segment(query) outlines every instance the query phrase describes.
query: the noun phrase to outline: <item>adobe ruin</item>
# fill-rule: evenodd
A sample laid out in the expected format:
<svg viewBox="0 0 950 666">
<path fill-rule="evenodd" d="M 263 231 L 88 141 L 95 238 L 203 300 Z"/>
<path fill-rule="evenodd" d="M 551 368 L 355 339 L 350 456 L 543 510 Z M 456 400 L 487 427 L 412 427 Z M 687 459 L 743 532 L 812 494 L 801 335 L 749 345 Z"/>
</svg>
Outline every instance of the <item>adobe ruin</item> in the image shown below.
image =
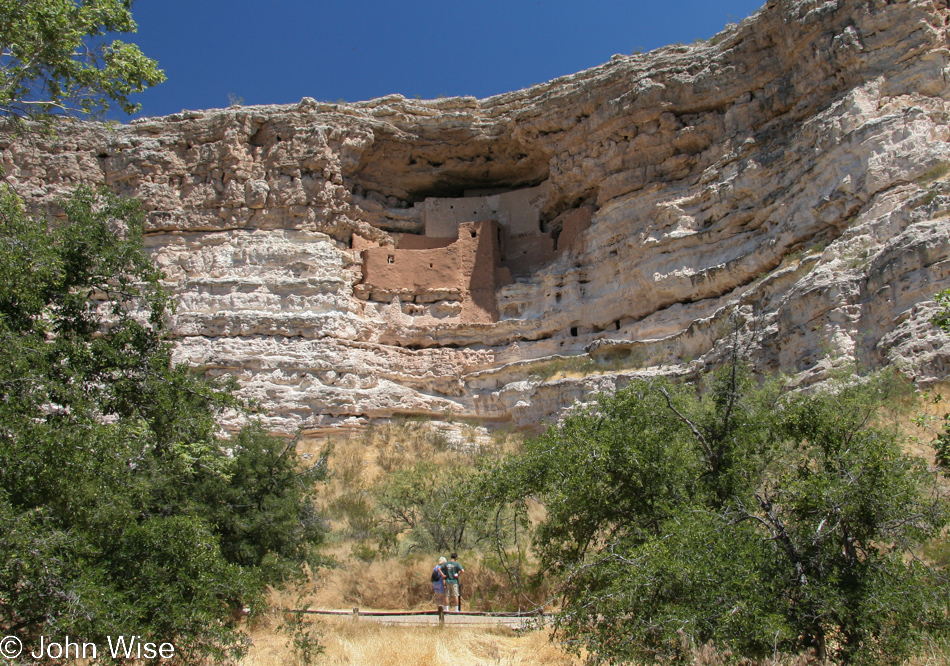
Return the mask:
<svg viewBox="0 0 950 666">
<path fill-rule="evenodd" d="M 394 234 L 396 244 L 383 246 L 354 234 L 351 246 L 362 253 L 363 280 L 354 290 L 359 298 L 388 303 L 398 298 L 405 314 L 440 319 L 452 319 L 462 323 L 493 323 L 500 319 L 495 296 L 496 290 L 518 278 L 528 277 L 577 243 L 580 235 L 590 224 L 593 206 L 583 206 L 561 215 L 549 224 L 550 232 L 542 231 L 540 211 L 548 192 L 547 182 L 539 186 L 510 191 L 466 190 L 463 197 L 430 197 L 415 205 L 423 210 L 424 234 Z"/>
</svg>

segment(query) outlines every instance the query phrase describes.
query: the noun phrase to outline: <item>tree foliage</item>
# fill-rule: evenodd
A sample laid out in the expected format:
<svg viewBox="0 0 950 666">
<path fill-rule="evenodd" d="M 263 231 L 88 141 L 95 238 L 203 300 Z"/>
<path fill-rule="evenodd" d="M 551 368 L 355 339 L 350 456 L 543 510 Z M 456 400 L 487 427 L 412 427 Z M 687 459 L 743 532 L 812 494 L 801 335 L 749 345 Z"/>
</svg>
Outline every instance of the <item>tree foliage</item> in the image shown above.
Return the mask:
<svg viewBox="0 0 950 666">
<path fill-rule="evenodd" d="M 935 453 L 936 464 L 942 469 L 944 474 L 950 476 L 950 413 L 945 413 L 943 419 L 943 429 L 932 443 Z M 936 326 L 946 333 L 950 333 L 950 289 L 935 294 L 934 298 L 938 309 L 931 321 Z"/>
<path fill-rule="evenodd" d="M 405 533 L 410 547 L 426 550 L 447 552 L 462 549 L 467 543 L 466 537 L 467 517 L 458 507 L 459 494 L 464 481 L 471 471 L 471 466 L 462 464 L 441 465 L 425 461 L 421 461 L 406 469 L 396 470 L 389 474 L 376 493 L 376 502 L 383 516 L 383 527 L 394 536 Z"/>
<path fill-rule="evenodd" d="M 915 556 L 921 544 L 938 534 L 947 521 L 944 503 L 935 497 L 934 478 L 923 462 L 903 454 L 898 433 L 876 424 L 875 415 L 901 384 L 888 374 L 865 380 L 840 381 L 812 394 L 785 395 L 776 382 L 757 387 L 739 362 L 705 379 L 705 391 L 660 380 L 636 382 L 614 395 L 602 395 L 529 444 L 524 455 L 500 463 L 479 479 L 471 500 L 482 507 L 516 504 L 531 496 L 543 503 L 547 513 L 534 536 L 544 575 L 557 577 L 564 605 L 556 623 L 560 639 L 587 652 L 593 664 L 675 659 L 710 641 L 739 655 L 756 658 L 811 649 L 820 656 L 848 663 L 896 663 L 932 638 L 947 636 L 947 587 Z"/>
<path fill-rule="evenodd" d="M 142 248 L 142 216 L 135 203 L 81 189 L 65 204 L 66 222 L 42 222 L 25 214 L 20 201 L 8 192 L 0 200 L 0 629 L 33 647 L 40 636 L 70 636 L 104 644 L 105 635 L 133 634 L 155 641 L 174 641 L 180 658 L 219 657 L 240 652 L 245 642 L 230 615 L 236 606 L 260 604 L 263 586 L 293 577 L 318 561 L 316 551 L 323 529 L 313 507 L 314 482 L 324 473 L 323 461 L 301 470 L 289 444 L 252 427 L 229 439 L 222 439 L 218 422 L 223 410 L 241 408 L 227 386 L 206 381 L 185 367 L 173 365 L 165 328 L 168 298 L 159 283 L 160 275 Z"/>
<path fill-rule="evenodd" d="M 137 28 L 130 11 L 132 0 L 0 0 L 0 115 L 45 119 L 53 115 L 76 114 L 99 116 L 109 110 L 113 102 L 126 113 L 134 113 L 140 106 L 129 101 L 129 96 L 166 80 L 156 62 L 144 56 L 136 45 L 109 38 L 110 34 L 134 33 Z"/>
<path fill-rule="evenodd" d="M 937 293 L 934 298 L 938 308 L 937 312 L 932 319 L 932 323 L 939 328 L 946 332 L 950 332 L 950 289 Z"/>
</svg>

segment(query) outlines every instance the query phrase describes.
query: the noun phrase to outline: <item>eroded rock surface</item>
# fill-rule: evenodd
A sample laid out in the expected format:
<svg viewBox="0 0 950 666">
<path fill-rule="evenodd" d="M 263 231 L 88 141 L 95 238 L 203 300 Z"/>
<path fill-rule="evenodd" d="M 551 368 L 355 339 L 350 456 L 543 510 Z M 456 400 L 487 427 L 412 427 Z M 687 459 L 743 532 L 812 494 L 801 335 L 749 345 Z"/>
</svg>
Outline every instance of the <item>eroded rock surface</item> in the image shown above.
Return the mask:
<svg viewBox="0 0 950 666">
<path fill-rule="evenodd" d="M 148 245 L 179 295 L 177 357 L 216 375 L 233 374 L 276 430 L 325 433 L 400 414 L 478 417 L 488 423 L 531 427 L 593 391 L 612 389 L 639 375 L 694 373 L 719 359 L 732 312 L 762 339 L 756 360 L 763 372 L 784 368 L 814 382 L 838 359 L 852 359 L 869 368 L 896 364 L 923 383 L 947 376 L 950 341 L 929 324 L 935 291 L 950 287 L 950 152 L 947 3 L 930 0 L 772 0 L 758 13 L 701 45 L 668 47 L 639 56 L 617 56 L 601 67 L 486 100 L 456 98 L 422 101 L 392 96 L 352 105 L 315 102 L 176 114 L 116 127 L 77 122 L 61 127 L 57 139 L 1 140 L 0 162 L 7 182 L 33 206 L 53 211 L 61 192 L 80 183 L 104 183 L 120 194 L 139 197 L 148 212 Z M 482 196 L 535 187 L 536 218 L 499 220 L 493 232 L 519 238 L 533 262 L 497 258 L 488 304 L 472 316 L 465 315 L 465 286 L 395 285 L 365 279 L 366 253 L 377 247 L 429 252 L 441 242 L 426 241 L 426 201 Z M 561 364 L 575 371 L 564 378 L 543 379 Z M 502 214 L 484 204 L 473 217 Z M 584 354 L 584 364 L 558 360 Z"/>
</svg>

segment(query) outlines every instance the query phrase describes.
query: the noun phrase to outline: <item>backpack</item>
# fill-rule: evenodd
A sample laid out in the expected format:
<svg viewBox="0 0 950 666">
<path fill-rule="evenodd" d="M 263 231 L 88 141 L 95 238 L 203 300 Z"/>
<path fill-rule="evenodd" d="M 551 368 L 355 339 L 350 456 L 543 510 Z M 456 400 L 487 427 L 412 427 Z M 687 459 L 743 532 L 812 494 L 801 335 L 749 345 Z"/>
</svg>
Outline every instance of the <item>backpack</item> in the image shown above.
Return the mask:
<svg viewBox="0 0 950 666">
<path fill-rule="evenodd" d="M 441 567 L 437 566 L 433 569 L 433 571 L 431 575 L 431 582 L 438 582 L 442 579 L 439 573 Z"/>
</svg>

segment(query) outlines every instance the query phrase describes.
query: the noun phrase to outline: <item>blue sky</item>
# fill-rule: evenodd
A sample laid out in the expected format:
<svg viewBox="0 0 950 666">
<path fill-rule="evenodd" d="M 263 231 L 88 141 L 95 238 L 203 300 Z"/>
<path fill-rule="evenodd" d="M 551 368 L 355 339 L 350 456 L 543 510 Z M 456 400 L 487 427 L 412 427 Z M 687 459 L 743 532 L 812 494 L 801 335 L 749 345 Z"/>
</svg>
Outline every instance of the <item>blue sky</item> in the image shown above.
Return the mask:
<svg viewBox="0 0 950 666">
<path fill-rule="evenodd" d="M 392 93 L 429 98 L 470 94 L 480 98 L 515 90 L 601 64 L 613 55 L 710 37 L 730 22 L 738 22 L 758 9 L 763 0 L 574 0 L 137 0 L 132 9 L 140 31 L 124 39 L 135 42 L 164 69 L 169 81 L 135 98 L 143 107 L 140 115 L 164 115 L 186 109 L 225 108 L 233 95 L 247 104 L 292 103 L 306 96 L 328 101 L 361 101 Z M 112 114 L 115 119 L 127 120 L 126 115 Z"/>
</svg>

